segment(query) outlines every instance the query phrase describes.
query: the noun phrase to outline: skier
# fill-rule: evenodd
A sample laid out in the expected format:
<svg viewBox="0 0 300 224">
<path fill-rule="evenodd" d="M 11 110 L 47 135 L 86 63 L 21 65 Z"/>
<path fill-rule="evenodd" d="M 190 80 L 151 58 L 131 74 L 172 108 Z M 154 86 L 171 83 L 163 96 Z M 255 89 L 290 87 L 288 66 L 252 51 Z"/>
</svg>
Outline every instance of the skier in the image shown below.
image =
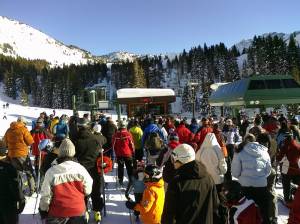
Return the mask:
<svg viewBox="0 0 300 224">
<path fill-rule="evenodd" d="M 205 166 L 201 162 L 195 161 L 195 150 L 189 145 L 185 144 L 181 144 L 172 151 L 171 157 L 174 167 L 177 171 L 177 174 L 168 186 L 161 223 L 164 224 L 174 224 L 172 223 L 187 224 L 200 223 L 209 224 L 214 223 L 214 213 L 218 207 L 218 196 L 213 180 L 206 170 Z"/>
<path fill-rule="evenodd" d="M 46 223 L 72 223 L 85 224 L 86 222 L 84 215 L 86 210 L 85 199 L 91 192 L 93 180 L 85 168 L 74 160 L 75 151 L 75 147 L 69 138 L 62 141 L 62 142 L 59 148 L 58 157 L 58 165 L 53 166 L 46 172 L 43 184 L 41 190 L 41 197 L 39 207 L 39 211 L 42 219 L 46 219 Z"/>
<path fill-rule="evenodd" d="M 6 112 L 4 112 L 3 121 L 4 119 L 7 120 Z"/>
<path fill-rule="evenodd" d="M 17 224 L 19 219 L 18 215 L 22 212 L 25 206 L 25 198 L 20 188 L 20 185 L 18 181 L 18 177 L 17 170 L 10 163 L 8 159 L 6 159 L 6 148 L 1 143 L 0 150 L 0 177 L 1 181 L 0 188 L 0 224 Z"/>
<path fill-rule="evenodd" d="M 225 223 L 232 224 L 236 224 L 234 223 L 242 224 L 246 223 L 253 224 L 260 224 L 262 223 L 262 219 L 260 213 L 260 212 L 254 201 L 245 197 L 242 191 L 241 185 L 236 181 L 232 181 L 225 183 L 223 187 L 223 195 L 225 196 L 226 204 L 229 210 L 228 213 L 227 222 Z"/>
<path fill-rule="evenodd" d="M 93 208 L 95 221 L 100 222 L 101 220 L 101 212 L 104 206 L 103 199 L 101 195 L 102 184 L 100 175 L 97 170 L 96 161 L 100 151 L 101 147 L 98 140 L 95 135 L 91 132 L 90 127 L 90 121 L 84 118 L 80 118 L 77 123 L 78 129 L 78 136 L 75 140 L 76 152 L 75 158 L 76 157 L 81 165 L 86 168 L 93 180 L 92 193 L 91 192 L 92 206 Z"/>
<path fill-rule="evenodd" d="M 133 138 L 135 149 L 135 159 L 138 160 L 142 160 L 144 155 L 142 145 L 142 141 L 141 141 L 143 133 L 143 132 L 138 122 L 138 120 L 135 120 L 131 123 L 133 123 L 133 125 L 129 130 Z"/>
<path fill-rule="evenodd" d="M 117 158 L 118 168 L 118 180 L 120 185 L 123 185 L 124 171 L 124 164 L 125 164 L 129 180 L 130 180 L 132 174 L 133 168 L 133 157 L 135 149 L 134 150 L 134 145 L 133 140 L 131 134 L 127 131 L 126 126 L 123 122 L 119 122 L 119 130 L 113 135 L 112 140 L 114 148 L 114 151 Z"/>
<path fill-rule="evenodd" d="M 106 137 L 107 141 L 103 148 L 106 152 L 105 155 L 110 157 L 113 161 L 114 157 L 113 159 L 112 138 L 112 137 L 116 132 L 118 129 L 117 127 L 112 120 L 111 117 L 107 117 L 106 120 L 106 121 L 102 126 L 102 134 Z"/>
<path fill-rule="evenodd" d="M 11 161 L 12 165 L 18 170 L 22 171 L 23 170 L 28 170 L 29 168 L 26 164 L 28 157 L 29 152 L 28 147 L 34 143 L 34 141 L 30 133 L 25 125 L 26 121 L 25 121 L 24 117 L 20 116 L 17 121 L 18 122 L 13 122 L 10 124 L 10 128 L 6 131 L 4 138 L 4 142 L 8 149 L 8 156 Z"/>
<path fill-rule="evenodd" d="M 261 209 L 264 223 L 268 223 L 269 196 L 267 186 L 267 178 L 271 172 L 271 164 L 270 157 L 268 153 L 268 148 L 262 145 L 255 141 L 255 136 L 251 134 L 247 134 L 244 141 L 239 145 L 239 149 L 234 155 L 231 168 L 232 174 L 235 178 L 237 178 L 242 187 L 243 192 L 245 193 L 246 197 L 253 199 L 260 209 Z"/>
<path fill-rule="evenodd" d="M 126 202 L 126 207 L 134 210 L 140 213 L 141 219 L 143 223 L 148 224 L 157 224 L 161 223 L 161 217 L 163 209 L 164 201 L 165 197 L 164 190 L 164 183 L 162 179 L 162 174 L 158 167 L 154 165 L 147 165 L 144 172 L 145 178 L 144 176 L 145 189 L 143 193 L 143 196 L 140 202 L 138 203 L 130 200 Z"/>
</svg>

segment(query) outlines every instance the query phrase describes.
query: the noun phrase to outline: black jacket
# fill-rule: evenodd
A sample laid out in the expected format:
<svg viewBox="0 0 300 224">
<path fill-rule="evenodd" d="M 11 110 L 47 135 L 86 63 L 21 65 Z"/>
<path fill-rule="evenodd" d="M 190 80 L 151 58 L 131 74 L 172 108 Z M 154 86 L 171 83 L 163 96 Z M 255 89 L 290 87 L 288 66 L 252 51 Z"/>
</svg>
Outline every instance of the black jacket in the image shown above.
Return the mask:
<svg viewBox="0 0 300 224">
<path fill-rule="evenodd" d="M 107 140 L 105 136 L 104 136 L 100 133 L 94 133 L 94 135 L 97 140 L 100 147 L 101 149 L 105 143 L 106 145 Z"/>
<path fill-rule="evenodd" d="M 107 140 L 107 143 L 106 143 L 104 148 L 107 149 L 111 147 L 112 136 L 115 134 L 118 129 L 116 125 L 111 121 L 107 121 L 103 126 L 101 131 L 104 137 L 105 136 Z"/>
<path fill-rule="evenodd" d="M 9 162 L 5 161 L 1 160 L 3 161 L 0 161 L 0 178 L 1 182 L 0 187 L 0 210 L 11 211 L 13 211 L 17 213 L 21 213 L 23 210 L 25 206 L 25 198 L 23 194 L 21 186 L 19 182 L 19 179 L 17 171 Z"/>
<path fill-rule="evenodd" d="M 168 189 L 166 193 L 164 208 L 162 218 L 162 224 L 195 224 L 199 223 L 204 224 L 213 224 L 214 222 L 213 216 L 215 211 L 217 211 L 219 201 L 216 189 L 213 181 L 211 177 L 207 172 L 205 166 L 199 162 L 193 161 L 183 165 L 177 170 L 177 174 L 168 186 Z"/>
<path fill-rule="evenodd" d="M 80 130 L 78 134 L 78 137 L 75 142 L 75 148 L 76 152 L 75 156 L 80 164 L 84 166 L 87 170 L 94 168 L 96 165 L 96 160 L 99 154 L 100 144 L 99 146 L 99 141 L 94 134 L 92 134 L 89 130 L 85 129 L 86 130 Z"/>
</svg>

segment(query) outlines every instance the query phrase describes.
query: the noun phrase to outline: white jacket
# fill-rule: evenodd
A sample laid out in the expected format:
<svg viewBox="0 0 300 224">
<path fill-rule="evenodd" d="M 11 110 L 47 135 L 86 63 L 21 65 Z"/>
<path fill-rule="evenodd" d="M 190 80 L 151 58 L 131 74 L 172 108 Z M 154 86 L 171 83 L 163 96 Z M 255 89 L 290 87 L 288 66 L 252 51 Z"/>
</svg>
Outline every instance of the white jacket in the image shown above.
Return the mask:
<svg viewBox="0 0 300 224">
<path fill-rule="evenodd" d="M 215 184 L 219 184 L 223 183 L 224 179 L 224 175 L 227 171 L 227 164 L 226 162 L 220 146 L 218 143 L 214 133 L 208 133 L 205 138 L 203 143 L 198 151 L 197 150 L 196 156 L 196 160 L 201 161 L 206 167 L 208 172 L 212 177 L 214 181 Z"/>
</svg>

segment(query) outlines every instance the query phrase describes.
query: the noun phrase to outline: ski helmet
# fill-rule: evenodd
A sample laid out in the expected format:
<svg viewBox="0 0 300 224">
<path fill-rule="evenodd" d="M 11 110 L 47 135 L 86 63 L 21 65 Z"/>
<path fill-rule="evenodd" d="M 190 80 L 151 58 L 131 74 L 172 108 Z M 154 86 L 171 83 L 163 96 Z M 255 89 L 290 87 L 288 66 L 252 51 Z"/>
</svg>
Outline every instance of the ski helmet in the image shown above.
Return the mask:
<svg viewBox="0 0 300 224">
<path fill-rule="evenodd" d="M 51 140 L 49 139 L 44 139 L 42 140 L 41 140 L 38 146 L 39 150 L 42 151 L 50 152 L 52 150 L 53 146 L 53 144 Z"/>
<path fill-rule="evenodd" d="M 147 179 L 145 176 L 145 181 L 147 182 L 151 182 L 160 181 L 158 180 L 162 177 L 162 173 L 161 170 L 157 167 L 159 166 L 153 165 L 155 164 L 150 164 L 145 167 L 144 173 L 145 173 L 150 176 Z"/>
<path fill-rule="evenodd" d="M 224 183 L 222 191 L 223 194 L 227 203 L 230 204 L 238 202 L 244 195 L 242 191 L 242 188 L 239 182 L 235 181 L 229 181 L 231 182 Z"/>
</svg>

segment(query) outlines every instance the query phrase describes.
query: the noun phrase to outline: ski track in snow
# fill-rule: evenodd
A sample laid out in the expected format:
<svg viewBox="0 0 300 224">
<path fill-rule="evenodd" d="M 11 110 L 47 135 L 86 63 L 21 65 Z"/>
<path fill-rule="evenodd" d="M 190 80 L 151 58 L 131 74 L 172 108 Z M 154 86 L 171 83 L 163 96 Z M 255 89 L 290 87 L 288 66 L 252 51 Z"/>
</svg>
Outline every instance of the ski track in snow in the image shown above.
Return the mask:
<svg viewBox="0 0 300 224">
<path fill-rule="evenodd" d="M 19 105 L 19 101 L 17 100 L 14 101 L 7 97 L 3 94 L 3 90 L 1 84 L 0 85 L 0 137 L 4 135 L 9 126 L 12 121 L 16 121 L 19 116 L 24 116 L 28 121 L 28 129 L 31 130 L 31 121 L 36 119 L 40 113 L 44 111 L 48 114 L 52 113 L 54 109 L 48 108 L 41 108 L 37 107 L 23 106 Z M 124 193 L 116 188 L 115 173 L 115 169 L 105 177 L 108 186 L 106 190 L 106 196 L 107 216 L 103 218 L 102 224 L 109 224 L 130 223 L 129 210 L 125 207 L 125 203 L 126 199 Z M 39 214 L 33 215 L 36 196 L 27 199 L 26 207 L 23 212 L 20 216 L 20 224 L 42 224 Z M 280 203 L 278 201 L 278 224 L 286 224 L 288 216 L 288 209 Z M 63 114 L 72 115 L 72 110 L 56 109 L 55 108 L 57 116 L 61 116 Z M 282 190 L 281 185 L 276 185 L 276 191 L 278 194 L 282 194 Z M 10 104 L 8 109 L 3 109 L 2 105 L 8 103 Z M 109 115 L 112 116 L 113 120 L 117 119 L 116 113 L 114 113 Z M 7 121 L 2 119 L 5 113 L 7 117 Z M 88 223 L 92 223 L 93 215 L 90 216 L 91 221 Z M 85 112 L 80 112 L 81 116 Z M 124 182 L 125 184 L 128 182 Z"/>
</svg>

